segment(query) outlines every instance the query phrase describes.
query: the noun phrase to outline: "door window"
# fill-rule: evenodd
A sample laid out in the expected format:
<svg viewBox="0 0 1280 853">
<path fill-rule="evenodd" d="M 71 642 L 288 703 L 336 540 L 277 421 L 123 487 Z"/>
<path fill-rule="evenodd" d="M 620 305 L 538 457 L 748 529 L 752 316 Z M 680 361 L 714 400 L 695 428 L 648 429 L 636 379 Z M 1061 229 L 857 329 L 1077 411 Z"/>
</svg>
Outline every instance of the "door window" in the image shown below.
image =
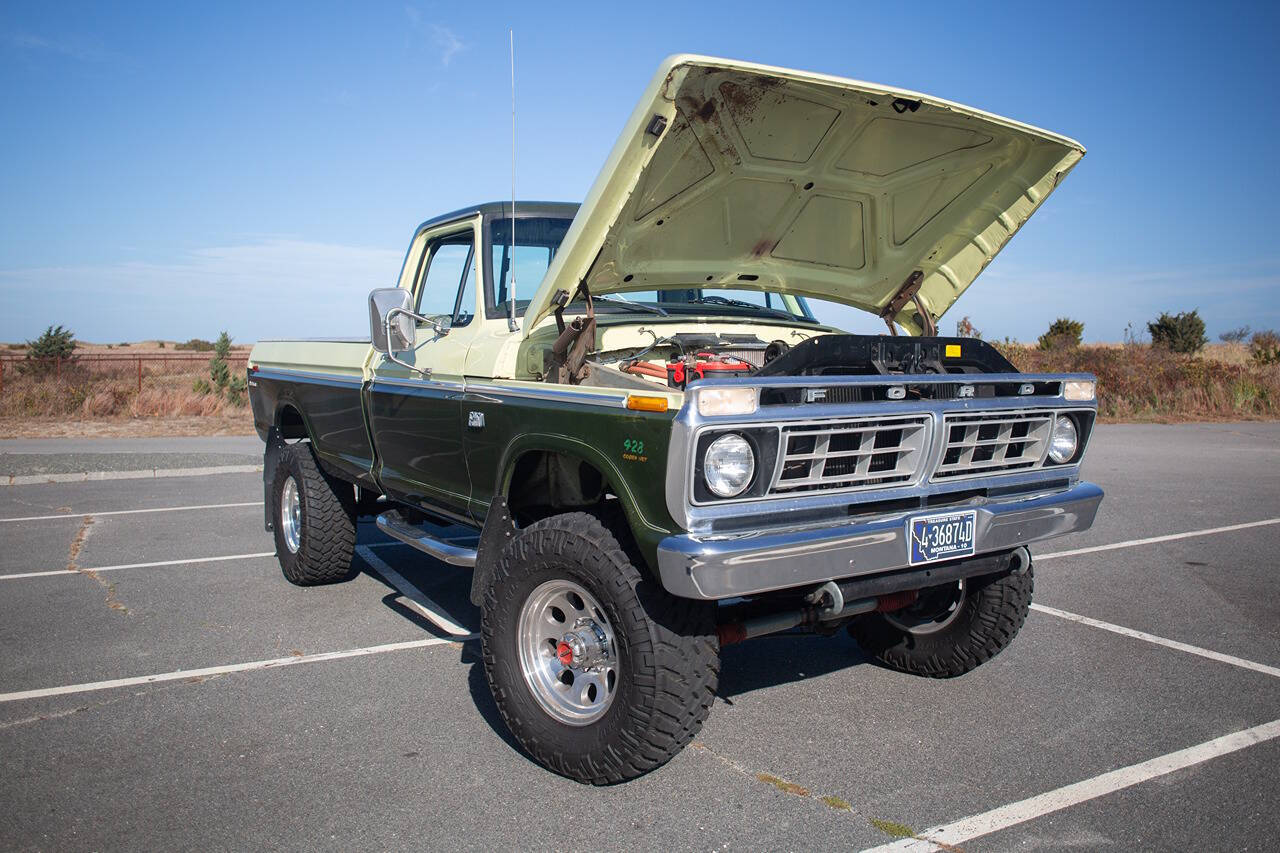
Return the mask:
<svg viewBox="0 0 1280 853">
<path fill-rule="evenodd" d="M 456 322 L 462 314 L 468 321 L 474 305 L 474 244 L 472 231 L 443 237 L 432 243 L 418 290 L 417 313 L 429 317 L 447 317 Z M 460 305 L 469 290 L 472 305 Z"/>
</svg>

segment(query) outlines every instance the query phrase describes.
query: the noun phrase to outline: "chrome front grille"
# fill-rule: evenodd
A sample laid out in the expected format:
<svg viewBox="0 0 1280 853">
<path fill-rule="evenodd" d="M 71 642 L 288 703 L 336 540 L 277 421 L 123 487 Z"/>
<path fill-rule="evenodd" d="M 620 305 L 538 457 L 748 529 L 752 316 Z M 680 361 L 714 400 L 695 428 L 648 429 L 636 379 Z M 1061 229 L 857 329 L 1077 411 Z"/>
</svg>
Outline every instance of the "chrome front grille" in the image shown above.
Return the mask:
<svg viewBox="0 0 1280 853">
<path fill-rule="evenodd" d="M 1041 463 L 1046 453 L 1054 416 L 1052 411 L 1023 411 L 982 414 L 945 415 L 943 422 L 943 446 L 940 459 L 933 473 L 933 480 L 953 479 L 971 476 L 989 475 L 1035 467 Z"/>
<path fill-rule="evenodd" d="M 779 495 L 902 485 L 915 482 L 927 455 L 930 418 L 926 415 L 783 425 L 780 437 L 780 457 L 769 491 L 769 495 Z"/>
</svg>

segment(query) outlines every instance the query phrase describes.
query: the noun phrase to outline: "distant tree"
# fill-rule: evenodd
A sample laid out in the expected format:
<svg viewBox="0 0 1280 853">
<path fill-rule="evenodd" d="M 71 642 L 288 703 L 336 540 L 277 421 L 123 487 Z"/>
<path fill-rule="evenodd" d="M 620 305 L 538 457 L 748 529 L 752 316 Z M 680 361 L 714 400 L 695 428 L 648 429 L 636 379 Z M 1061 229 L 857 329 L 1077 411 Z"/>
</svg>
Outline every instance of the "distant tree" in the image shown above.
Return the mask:
<svg viewBox="0 0 1280 853">
<path fill-rule="evenodd" d="M 27 341 L 27 359 L 52 359 L 56 358 L 67 359 L 74 358 L 74 352 L 76 345 L 73 332 L 59 325 L 48 327 L 35 341 Z"/>
<path fill-rule="evenodd" d="M 1189 354 L 1197 352 L 1209 341 L 1205 334 L 1205 325 L 1197 310 L 1174 315 L 1164 312 L 1153 321 L 1147 324 L 1152 340 L 1153 346 L 1163 347 L 1175 352 Z"/>
<path fill-rule="evenodd" d="M 1223 332 L 1219 335 L 1219 339 L 1224 342 L 1231 343 L 1241 343 L 1251 336 L 1252 331 L 1249 325 L 1245 325 L 1240 327 Z"/>
<path fill-rule="evenodd" d="M 27 341 L 25 345 L 27 350 L 24 362 L 19 367 L 22 373 L 40 375 L 59 371 L 70 363 L 74 363 L 76 344 L 73 332 L 60 326 L 49 326 L 35 341 Z"/>
<path fill-rule="evenodd" d="M 215 354 L 209 363 L 210 375 L 212 386 L 211 390 L 215 390 L 231 402 L 238 405 L 243 403 L 247 387 L 245 378 L 232 374 L 227 360 L 231 349 L 231 339 L 226 331 L 222 331 L 213 346 Z M 196 385 L 195 390 L 200 391 L 200 387 Z"/>
<path fill-rule="evenodd" d="M 956 323 L 956 336 L 962 338 L 969 338 L 982 339 L 982 334 L 971 322 L 970 318 L 966 315 Z"/>
<path fill-rule="evenodd" d="M 191 339 L 184 343 L 177 343 L 174 348 L 178 350 L 211 351 L 215 350 L 215 343 L 201 339 Z"/>
<path fill-rule="evenodd" d="M 1045 333 L 1038 338 L 1038 345 L 1041 350 L 1048 350 L 1078 347 L 1082 339 L 1084 323 L 1067 318 L 1057 318 Z"/>
</svg>

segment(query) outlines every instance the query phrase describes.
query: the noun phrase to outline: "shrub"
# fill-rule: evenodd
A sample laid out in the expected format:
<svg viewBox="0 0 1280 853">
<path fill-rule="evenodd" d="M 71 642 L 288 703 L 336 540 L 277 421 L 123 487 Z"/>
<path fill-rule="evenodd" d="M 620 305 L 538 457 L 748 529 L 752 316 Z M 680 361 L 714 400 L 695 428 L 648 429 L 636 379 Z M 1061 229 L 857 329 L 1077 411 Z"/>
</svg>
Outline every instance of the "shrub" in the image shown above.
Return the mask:
<svg viewBox="0 0 1280 853">
<path fill-rule="evenodd" d="M 1258 364 L 1263 365 L 1280 364 L 1280 335 L 1273 331 L 1260 331 L 1253 334 L 1250 345 L 1252 359 Z"/>
<path fill-rule="evenodd" d="M 227 332 L 223 330 L 214 346 L 215 356 L 211 359 L 209 364 L 211 381 L 214 388 L 231 403 L 238 406 L 244 402 L 244 396 L 247 389 L 246 380 L 242 377 L 232 375 L 228 364 L 226 360 L 230 354 L 231 340 Z"/>
<path fill-rule="evenodd" d="M 166 348 L 166 345 L 164 341 L 158 341 L 158 348 L 162 349 Z"/>
<path fill-rule="evenodd" d="M 27 341 L 25 345 L 27 349 L 26 360 L 20 368 L 23 373 L 45 374 L 54 372 L 59 369 L 59 359 L 63 363 L 74 362 L 74 351 L 77 345 L 75 341 L 73 332 L 59 325 L 48 327 L 35 341 Z"/>
<path fill-rule="evenodd" d="M 1039 337 L 1038 344 L 1040 349 L 1045 350 L 1072 348 L 1078 347 L 1082 338 L 1084 324 L 1067 318 L 1058 318 L 1050 326 L 1046 333 Z"/>
<path fill-rule="evenodd" d="M 974 326 L 967 315 L 956 323 L 956 336 L 962 338 L 969 338 L 982 339 L 982 334 Z"/>
<path fill-rule="evenodd" d="M 214 343 L 203 339 L 191 339 L 184 343 L 179 343 L 175 345 L 175 349 L 180 350 L 191 350 L 205 352 L 212 351 L 216 348 Z"/>
<path fill-rule="evenodd" d="M 1148 324 L 1153 346 L 1163 347 L 1179 353 L 1191 354 L 1199 351 L 1208 340 L 1205 334 L 1205 325 L 1196 310 L 1172 315 L 1166 312 Z"/>
<path fill-rule="evenodd" d="M 1219 335 L 1219 340 L 1226 343 L 1241 343 L 1249 338 L 1252 330 L 1248 324 L 1240 327 L 1230 330 L 1224 332 Z"/>
<path fill-rule="evenodd" d="M 53 358 L 69 359 L 73 357 L 76 346 L 73 332 L 60 326 L 49 326 L 35 341 L 29 341 L 25 344 L 28 349 L 28 358 L 34 359 Z"/>
</svg>

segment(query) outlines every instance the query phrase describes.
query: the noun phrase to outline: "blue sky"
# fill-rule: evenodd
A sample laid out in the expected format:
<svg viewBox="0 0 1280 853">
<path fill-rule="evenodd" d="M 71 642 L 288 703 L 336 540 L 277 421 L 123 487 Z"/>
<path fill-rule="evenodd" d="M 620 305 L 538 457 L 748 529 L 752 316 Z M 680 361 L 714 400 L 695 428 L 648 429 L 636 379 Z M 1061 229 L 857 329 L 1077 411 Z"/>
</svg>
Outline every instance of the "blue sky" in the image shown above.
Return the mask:
<svg viewBox="0 0 1280 853">
<path fill-rule="evenodd" d="M 1034 338 L 1057 315 L 1084 320 L 1087 340 L 1120 340 L 1128 322 L 1139 328 L 1160 311 L 1199 309 L 1212 335 L 1237 325 L 1280 328 L 1280 250 L 1272 204 L 1280 191 L 1277 4 L 990 4 L 814 3 L 760 4 L 376 3 L 10 3 L 0 20 L 0 340 L 24 340 L 59 322 L 89 341 L 206 337 L 226 328 L 238 342 L 283 335 L 361 334 L 368 289 L 392 285 L 413 225 L 431 215 L 510 193 L 507 26 L 516 28 L 520 142 L 518 192 L 524 198 L 581 200 L 656 64 L 671 52 L 697 52 L 820 71 L 924 91 L 1073 136 L 1090 148 L 1085 160 L 941 322 L 945 333 L 965 314 L 989 337 Z M 862 331 L 879 327 L 850 315 L 832 318 Z"/>
</svg>

